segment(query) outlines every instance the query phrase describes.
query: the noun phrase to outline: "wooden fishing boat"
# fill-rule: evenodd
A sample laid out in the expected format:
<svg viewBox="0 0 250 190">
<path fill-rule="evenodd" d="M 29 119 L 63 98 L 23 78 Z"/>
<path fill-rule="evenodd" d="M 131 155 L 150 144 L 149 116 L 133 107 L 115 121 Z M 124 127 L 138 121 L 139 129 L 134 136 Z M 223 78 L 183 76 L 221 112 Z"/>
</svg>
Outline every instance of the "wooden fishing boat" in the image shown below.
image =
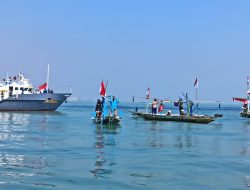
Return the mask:
<svg viewBox="0 0 250 190">
<path fill-rule="evenodd" d="M 246 98 L 239 98 L 233 97 L 233 101 L 238 101 L 243 103 L 242 110 L 240 113 L 240 116 L 243 117 L 247 117 L 248 112 L 249 108 L 249 100 Z"/>
<path fill-rule="evenodd" d="M 93 117 L 90 119 L 95 123 L 100 124 L 113 125 L 117 124 L 121 121 L 121 117 L 118 115 L 117 106 L 117 105 L 119 102 L 113 95 L 109 96 L 106 96 L 107 85 L 108 81 L 107 80 L 106 87 L 103 81 L 101 82 L 100 91 L 100 95 L 102 96 L 102 100 L 98 99 L 97 102 L 96 106 L 95 111 L 93 114 Z M 108 111 L 106 104 L 107 100 L 110 104 L 110 110 Z"/>
<path fill-rule="evenodd" d="M 146 120 L 167 121 L 183 122 L 194 123 L 202 123 L 207 124 L 215 120 L 216 118 L 223 117 L 223 114 L 218 113 L 213 116 L 206 115 L 202 115 L 194 114 L 193 109 L 194 104 L 196 103 L 198 108 L 198 103 L 220 103 L 220 101 L 192 101 L 188 98 L 188 94 L 183 94 L 184 98 L 184 102 L 180 97 L 178 101 L 164 100 L 158 101 L 159 106 L 157 106 L 157 110 L 158 110 L 154 115 L 152 112 L 152 103 L 148 103 L 147 102 L 145 111 L 139 112 L 137 108 L 136 108 L 134 112 L 132 110 L 131 112 L 133 116 L 138 117 L 144 118 Z M 177 106 L 179 106 L 180 114 L 172 114 L 172 110 L 167 110 L 167 112 L 163 114 L 164 104 L 162 103 L 174 103 L 175 107 L 177 102 Z M 186 113 L 184 112 L 183 105 L 185 102 L 187 110 Z M 163 109 L 159 109 L 162 107 L 163 105 Z"/>
<path fill-rule="evenodd" d="M 200 123 L 207 124 L 213 121 L 214 121 L 215 118 L 210 116 L 204 115 L 194 115 L 190 116 L 186 115 L 182 115 L 174 114 L 170 115 L 162 114 L 154 114 L 144 113 L 146 114 L 141 114 L 140 118 L 141 117 L 145 119 L 145 120 L 149 120 L 166 121 L 172 121 L 181 122 L 196 123 Z"/>
<path fill-rule="evenodd" d="M 186 115 L 173 114 L 169 115 L 163 114 L 155 114 L 139 112 L 132 112 L 132 115 L 143 118 L 146 120 L 150 120 L 167 121 L 185 122 L 194 123 L 209 123 L 215 120 L 216 117 L 209 116 L 205 115 L 194 115 L 190 116 Z M 249 116 L 250 118 L 250 113 Z M 222 117 L 224 116 L 219 116 Z"/>
<path fill-rule="evenodd" d="M 238 101 L 242 103 L 243 103 L 242 110 L 240 113 L 241 118 L 242 117 L 245 117 L 250 118 L 249 114 L 250 114 L 249 112 L 250 108 L 250 85 L 249 87 L 250 83 L 250 79 L 248 76 L 247 79 L 247 91 L 246 95 L 247 94 L 246 98 L 233 97 L 233 101 Z"/>
</svg>

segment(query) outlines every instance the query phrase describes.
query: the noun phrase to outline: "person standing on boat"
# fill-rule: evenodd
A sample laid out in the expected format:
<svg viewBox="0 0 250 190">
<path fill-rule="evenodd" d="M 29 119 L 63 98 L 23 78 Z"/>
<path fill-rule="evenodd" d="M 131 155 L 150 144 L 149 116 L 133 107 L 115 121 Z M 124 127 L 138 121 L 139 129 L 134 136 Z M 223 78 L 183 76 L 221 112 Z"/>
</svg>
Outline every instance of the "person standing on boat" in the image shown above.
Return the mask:
<svg viewBox="0 0 250 190">
<path fill-rule="evenodd" d="M 109 99 L 110 104 L 111 108 L 111 113 L 113 113 L 116 117 L 118 115 L 117 110 L 117 106 L 119 102 L 118 99 L 115 98 L 115 96 L 111 96 Z"/>
<path fill-rule="evenodd" d="M 95 110 L 96 114 L 96 118 L 99 119 L 101 118 L 102 112 L 102 104 L 99 98 L 97 101 Z"/>
<path fill-rule="evenodd" d="M 194 103 L 190 100 L 189 101 L 189 114 L 192 115 L 193 113 L 193 107 Z"/>
<path fill-rule="evenodd" d="M 155 98 L 152 103 L 152 114 L 157 114 L 157 99 Z"/>
<path fill-rule="evenodd" d="M 158 113 L 162 113 L 164 109 L 164 107 L 165 107 L 163 103 L 160 103 L 160 105 L 158 109 Z"/>
<path fill-rule="evenodd" d="M 2 90 L 1 93 L 1 101 L 4 100 L 4 94 Z"/>
<path fill-rule="evenodd" d="M 179 112 L 180 115 L 184 115 L 183 104 L 182 98 L 180 98 L 178 102 Z"/>
<path fill-rule="evenodd" d="M 242 108 L 244 113 L 247 113 L 248 111 L 248 105 L 246 100 L 243 104 L 243 107 Z"/>
<path fill-rule="evenodd" d="M 103 110 L 105 101 L 105 97 L 103 95 L 102 97 L 101 103 L 102 107 L 102 112 Z"/>
<path fill-rule="evenodd" d="M 102 108 L 102 116 L 103 118 L 107 116 L 108 115 L 107 110 L 105 99 L 105 98 L 106 97 L 102 96 L 101 104 Z"/>
</svg>

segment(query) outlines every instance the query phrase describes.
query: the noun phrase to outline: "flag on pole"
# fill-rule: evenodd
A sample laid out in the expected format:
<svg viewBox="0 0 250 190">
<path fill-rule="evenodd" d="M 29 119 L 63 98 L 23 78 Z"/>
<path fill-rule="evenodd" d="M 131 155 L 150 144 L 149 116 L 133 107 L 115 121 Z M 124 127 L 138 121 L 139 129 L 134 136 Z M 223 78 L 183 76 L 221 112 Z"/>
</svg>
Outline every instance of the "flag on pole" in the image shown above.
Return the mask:
<svg viewBox="0 0 250 190">
<path fill-rule="evenodd" d="M 39 91 L 41 91 L 47 88 L 47 83 L 45 83 L 40 86 L 39 87 Z"/>
<path fill-rule="evenodd" d="M 150 99 L 150 89 L 149 86 L 146 92 L 146 99 Z"/>
<path fill-rule="evenodd" d="M 105 85 L 103 81 L 104 80 L 102 80 L 99 92 L 101 96 L 105 96 L 106 94 L 106 90 Z"/>
<path fill-rule="evenodd" d="M 198 88 L 198 80 L 197 77 L 194 83 L 194 87 L 197 88 Z"/>
<path fill-rule="evenodd" d="M 233 97 L 233 101 L 239 101 L 245 103 L 247 103 L 247 99 L 245 98 L 241 98 Z"/>
</svg>

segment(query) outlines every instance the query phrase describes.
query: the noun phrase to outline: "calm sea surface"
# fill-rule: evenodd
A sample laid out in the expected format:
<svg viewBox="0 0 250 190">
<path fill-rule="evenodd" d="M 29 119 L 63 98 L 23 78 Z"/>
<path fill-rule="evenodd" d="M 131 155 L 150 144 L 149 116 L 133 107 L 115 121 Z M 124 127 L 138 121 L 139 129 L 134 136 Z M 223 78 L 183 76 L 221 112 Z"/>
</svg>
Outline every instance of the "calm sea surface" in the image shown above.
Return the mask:
<svg viewBox="0 0 250 190">
<path fill-rule="evenodd" d="M 0 112 L 0 189 L 8 190 L 47 189 L 72 190 L 85 189 L 113 189 L 117 189 L 170 190 L 181 189 L 190 190 L 199 189 L 203 190 L 210 189 L 250 189 L 250 119 L 239 117 L 240 107 L 223 107 L 219 110 L 211 107 L 202 110 L 207 114 L 221 113 L 225 115 L 208 125 L 171 122 L 153 122 L 133 118 L 129 112 L 129 108 L 125 106 L 122 108 L 123 116 L 122 122 L 118 128 L 103 128 L 92 123 L 90 119 L 93 111 L 93 106 L 75 102 L 66 104 L 59 108 L 57 112 L 14 112 Z"/>
</svg>

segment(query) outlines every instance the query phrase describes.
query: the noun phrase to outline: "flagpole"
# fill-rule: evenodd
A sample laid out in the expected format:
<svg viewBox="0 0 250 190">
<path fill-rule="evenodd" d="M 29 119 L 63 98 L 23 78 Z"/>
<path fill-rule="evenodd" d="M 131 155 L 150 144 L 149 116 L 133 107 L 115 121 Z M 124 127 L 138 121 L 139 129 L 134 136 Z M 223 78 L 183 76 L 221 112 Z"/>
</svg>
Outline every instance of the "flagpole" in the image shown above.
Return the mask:
<svg viewBox="0 0 250 190">
<path fill-rule="evenodd" d="M 107 91 L 108 79 L 105 86 L 105 97 L 107 92 Z"/>
<path fill-rule="evenodd" d="M 148 108 L 150 97 L 150 85 L 147 90 L 146 99 L 146 110 L 145 110 L 147 114 L 148 112 Z"/>
<path fill-rule="evenodd" d="M 195 92 L 195 98 L 197 102 L 198 100 L 198 87 L 194 88 L 196 89 Z"/>
<path fill-rule="evenodd" d="M 249 111 L 249 106 L 250 108 L 249 103 L 249 93 L 248 95 L 249 87 L 249 77 L 247 77 L 247 101 L 248 107 L 247 111 Z"/>
<path fill-rule="evenodd" d="M 49 70 L 50 68 L 48 63 L 47 74 L 47 86 L 46 90 L 47 88 L 47 92 L 48 94 L 49 84 Z"/>
<path fill-rule="evenodd" d="M 198 101 L 198 79 L 197 76 L 194 84 L 195 92 L 195 100 Z"/>
<path fill-rule="evenodd" d="M 249 84 L 250 80 L 249 82 L 249 77 L 247 77 L 247 93 L 249 90 Z M 248 97 L 249 97 L 249 96 L 248 95 Z"/>
</svg>

